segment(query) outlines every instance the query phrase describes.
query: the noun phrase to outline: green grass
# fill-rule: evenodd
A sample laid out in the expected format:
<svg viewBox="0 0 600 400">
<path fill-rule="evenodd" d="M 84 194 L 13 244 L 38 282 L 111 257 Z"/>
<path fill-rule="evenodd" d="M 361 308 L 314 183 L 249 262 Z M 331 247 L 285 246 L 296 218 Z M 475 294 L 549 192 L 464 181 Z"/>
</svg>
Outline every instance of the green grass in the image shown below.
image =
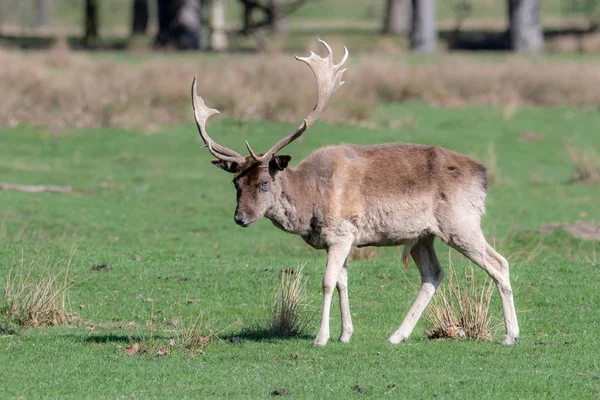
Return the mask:
<svg viewBox="0 0 600 400">
<path fill-rule="evenodd" d="M 415 266 L 404 273 L 397 249 L 383 249 L 376 260 L 353 261 L 350 266 L 350 301 L 356 331 L 350 345 L 333 341 L 324 348 L 312 347 L 312 336 L 286 339 L 245 335 L 242 344 L 230 344 L 228 338 L 242 335 L 244 326 L 267 320 L 281 270 L 306 262 L 307 290 L 316 314 L 320 307 L 320 285 L 325 253 L 313 251 L 297 237 L 282 233 L 265 220 L 243 230 L 232 222 L 236 198 L 230 175 L 212 166 L 193 125 L 166 128 L 155 135 L 115 130 L 74 131 L 55 137 L 40 129 L 22 126 L 0 130 L 0 180 L 14 183 L 72 185 L 84 194 L 34 194 L 0 191 L 0 282 L 21 257 L 65 264 L 73 244 L 81 242 L 71 265 L 70 309 L 94 326 L 0 330 L 0 397 L 120 398 L 134 394 L 139 398 L 263 398 L 276 389 L 286 388 L 297 398 L 342 398 L 366 396 L 352 389 L 356 385 L 366 388 L 368 397 L 380 398 L 396 384 L 391 396 L 403 398 L 598 398 L 600 391 L 600 317 L 597 286 L 600 270 L 593 257 L 600 252 L 599 243 L 576 239 L 561 230 L 545 237 L 534 230 L 545 224 L 583 219 L 600 221 L 600 187 L 567 184 L 573 171 L 563 144 L 584 148 L 600 148 L 598 112 L 567 109 L 521 109 L 507 121 L 499 108 L 436 109 L 418 104 L 382 105 L 376 116 L 383 127 L 388 121 L 403 121 L 403 128 L 365 128 L 319 123 L 288 149 L 295 164 L 318 146 L 343 142 L 366 143 L 401 141 L 441 145 L 486 161 L 489 143 L 494 146 L 503 183 L 490 187 L 483 230 L 511 262 L 511 273 L 522 337 L 517 346 L 501 346 L 502 329 L 494 332 L 495 342 L 429 341 L 422 332 L 427 326 L 422 318 L 409 342 L 391 347 L 384 341 L 397 328 L 415 297 L 419 280 Z M 152 337 L 157 342 L 171 337 L 174 328 L 164 322 L 175 317 L 187 321 L 203 311 L 206 325 L 221 332 L 221 340 L 193 357 L 180 350 L 163 357 L 125 354 L 124 349 L 137 340 L 148 340 L 151 334 L 145 324 L 154 314 Z M 236 121 L 218 117 L 209 125 L 212 137 L 241 151 L 246 138 L 260 151 L 291 129 L 291 125 Z M 538 142 L 522 142 L 519 135 L 530 130 L 545 135 Z M 334 300 L 332 338 L 339 334 L 339 309 Z M 531 261 L 526 258 L 540 242 L 542 253 Z M 501 316 L 497 293 L 491 305 L 495 316 Z M 107 263 L 113 269 L 93 272 L 92 265 Z M 447 249 L 440 244 L 440 258 L 447 263 Z M 453 255 L 459 272 L 465 262 Z M 526 256 L 514 256 L 524 248 Z"/>
</svg>

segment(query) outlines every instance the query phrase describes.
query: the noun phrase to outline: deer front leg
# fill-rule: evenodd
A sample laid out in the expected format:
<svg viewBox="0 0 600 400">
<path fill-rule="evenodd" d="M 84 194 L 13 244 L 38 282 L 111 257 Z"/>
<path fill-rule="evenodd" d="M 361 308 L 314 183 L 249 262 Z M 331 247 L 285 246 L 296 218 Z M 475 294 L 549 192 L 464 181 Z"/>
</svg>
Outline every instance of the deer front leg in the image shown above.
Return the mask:
<svg viewBox="0 0 600 400">
<path fill-rule="evenodd" d="M 323 305 L 321 322 L 319 331 L 315 340 L 314 344 L 318 346 L 324 346 L 329 339 L 330 333 L 330 328 L 329 323 L 331 303 L 333 292 L 337 285 L 346 259 L 350 251 L 352 242 L 347 240 L 347 242 L 336 244 L 329 247 L 328 252 L 327 263 L 322 283 L 323 291 Z M 347 305 L 346 298 L 344 303 Z"/>
</svg>

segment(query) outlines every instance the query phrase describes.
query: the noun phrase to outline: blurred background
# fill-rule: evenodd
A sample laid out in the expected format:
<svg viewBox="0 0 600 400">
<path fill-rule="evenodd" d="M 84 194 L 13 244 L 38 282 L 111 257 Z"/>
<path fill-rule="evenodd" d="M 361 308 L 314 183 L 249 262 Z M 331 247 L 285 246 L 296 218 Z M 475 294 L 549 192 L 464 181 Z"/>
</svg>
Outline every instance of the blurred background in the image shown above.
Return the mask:
<svg viewBox="0 0 600 400">
<path fill-rule="evenodd" d="M 151 44 L 156 46 L 219 51 L 265 50 L 271 47 L 290 49 L 298 46 L 306 35 L 338 35 L 344 37 L 352 47 L 373 51 L 379 48 L 372 46 L 383 36 L 388 38 L 389 45 L 421 52 L 432 52 L 443 49 L 502 50 L 540 52 L 544 47 L 544 40 L 550 51 L 570 50 L 584 52 L 593 50 L 596 43 L 600 2 L 596 0 L 452 0 L 445 1 L 423 0 L 97 0 L 1 0 L 0 5 L 0 34 L 4 42 L 24 47 L 48 47 L 60 39 L 67 39 L 73 48 L 127 48 L 133 45 Z"/>
<path fill-rule="evenodd" d="M 326 39 L 340 55 L 344 44 L 351 52 L 348 84 L 324 117 L 330 121 L 368 125 L 395 124 L 378 114 L 377 104 L 417 99 L 436 106 L 501 105 L 514 108 L 522 105 L 595 107 L 600 99 L 597 89 L 600 77 L 594 65 L 600 46 L 600 0 L 371 0 L 0 0 L 0 91 L 8 94 L 0 107 L 0 124 L 11 126 L 24 122 L 42 125 L 53 131 L 81 127 L 121 127 L 153 132 L 161 125 L 189 121 L 189 85 L 193 74 L 199 73 L 199 89 L 207 95 L 209 104 L 238 118 L 288 121 L 298 119 L 297 108 L 312 107 L 312 85 L 306 85 L 305 71 L 289 56 L 319 49 L 316 38 Z"/>
</svg>

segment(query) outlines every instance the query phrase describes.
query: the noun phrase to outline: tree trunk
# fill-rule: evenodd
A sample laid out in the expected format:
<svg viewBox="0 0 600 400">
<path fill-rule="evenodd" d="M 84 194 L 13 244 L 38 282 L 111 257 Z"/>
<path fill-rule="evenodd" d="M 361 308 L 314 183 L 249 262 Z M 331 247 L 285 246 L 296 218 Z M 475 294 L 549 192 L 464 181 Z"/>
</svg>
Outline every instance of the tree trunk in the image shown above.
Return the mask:
<svg viewBox="0 0 600 400">
<path fill-rule="evenodd" d="M 249 2 L 245 1 L 242 0 L 243 11 L 242 22 L 242 31 L 241 29 L 242 34 L 247 35 L 250 33 L 250 27 L 252 23 L 253 6 Z"/>
<path fill-rule="evenodd" d="M 149 18 L 149 4 L 148 0 L 133 0 L 133 10 L 132 31 L 132 35 L 145 35 L 147 31 L 148 24 Z"/>
<path fill-rule="evenodd" d="M 386 11 L 384 15 L 383 33 L 390 35 L 398 35 L 407 32 L 408 30 L 410 15 L 410 8 L 411 2 L 407 0 L 387 0 Z"/>
<path fill-rule="evenodd" d="M 49 25 L 50 17 L 50 11 L 51 7 L 50 0 L 36 0 L 36 13 L 35 28 L 44 28 Z"/>
<path fill-rule="evenodd" d="M 282 34 L 286 33 L 288 29 L 286 16 L 285 5 L 285 0 L 270 0 L 271 18 L 271 31 L 277 34 Z"/>
<path fill-rule="evenodd" d="M 200 4 L 200 0 L 158 0 L 158 9 L 159 31 L 156 38 L 155 45 L 162 47 L 172 45 L 179 49 L 198 49 L 200 44 L 200 29 L 201 27 L 199 14 Z"/>
<path fill-rule="evenodd" d="M 226 10 L 226 0 L 212 0 L 212 25 L 210 41 L 210 46 L 213 51 L 226 51 L 228 47 L 225 18 Z"/>
<path fill-rule="evenodd" d="M 509 32 L 511 48 L 517 52 L 538 52 L 542 50 L 544 42 L 543 35 L 539 19 L 539 0 L 508 0 L 509 26 Z"/>
<path fill-rule="evenodd" d="M 436 51 L 437 32 L 436 27 L 435 0 L 412 0 L 412 22 L 410 35 L 411 47 L 414 51 L 426 53 L 431 53 Z"/>
<path fill-rule="evenodd" d="M 85 31 L 84 42 L 86 46 L 92 46 L 96 44 L 98 39 L 99 25 L 98 0 L 86 0 L 85 7 Z"/>
</svg>

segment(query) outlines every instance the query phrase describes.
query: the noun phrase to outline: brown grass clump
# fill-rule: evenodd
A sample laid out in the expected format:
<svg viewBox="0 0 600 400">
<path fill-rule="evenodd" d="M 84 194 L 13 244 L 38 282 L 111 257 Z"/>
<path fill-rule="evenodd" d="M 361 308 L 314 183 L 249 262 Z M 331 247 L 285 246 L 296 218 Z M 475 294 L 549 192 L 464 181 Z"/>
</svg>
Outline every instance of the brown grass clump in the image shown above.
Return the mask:
<svg viewBox="0 0 600 400">
<path fill-rule="evenodd" d="M 600 183 L 600 157 L 592 151 L 587 151 L 575 148 L 567 144 L 566 150 L 574 167 L 573 182 L 578 182 L 596 185 Z"/>
<path fill-rule="evenodd" d="M 69 271 L 74 252 L 73 250 L 63 272 L 58 265 L 40 264 L 38 259 L 34 261 L 27 267 L 23 256 L 17 268 L 12 267 L 8 272 L 4 289 L 4 296 L 0 310 L 0 315 L 11 323 L 16 324 L 21 327 L 32 327 L 61 325 L 69 322 L 68 316 L 65 309 L 69 288 Z"/>
<path fill-rule="evenodd" d="M 425 332 L 430 339 L 440 339 L 469 338 L 477 340 L 491 340 L 491 318 L 489 314 L 489 307 L 494 288 L 493 281 L 487 277 L 482 284 L 478 283 L 472 264 L 468 276 L 465 269 L 465 275 L 462 279 L 458 278 L 451 259 L 449 263 L 447 284 L 443 284 L 439 287 L 426 312 L 426 319 L 432 327 Z"/>
<path fill-rule="evenodd" d="M 164 330 L 165 335 L 175 333 L 175 335 L 167 340 L 157 340 L 154 338 L 155 328 L 152 310 L 150 318 L 147 322 L 149 332 L 147 336 L 142 335 L 137 337 L 129 336 L 130 345 L 124 350 L 127 355 L 149 354 L 156 356 L 166 356 L 171 354 L 175 351 L 183 351 L 192 356 L 199 353 L 203 353 L 206 348 L 211 344 L 218 341 L 218 332 L 205 326 L 203 322 L 204 313 L 200 313 L 195 319 L 191 318 L 187 324 L 177 320 L 177 325 L 181 324 L 181 329 L 173 331 L 169 330 Z"/>
<path fill-rule="evenodd" d="M 188 324 L 182 324 L 182 329 L 177 334 L 175 340 L 171 339 L 170 343 L 185 349 L 189 354 L 193 355 L 199 352 L 203 352 L 208 345 L 217 341 L 218 337 L 218 333 L 215 331 L 206 327 L 203 322 L 204 313 L 200 313 L 193 321 L 191 318 Z"/>
<path fill-rule="evenodd" d="M 365 247 L 359 248 L 353 247 L 351 250 L 350 254 L 350 258 L 353 260 L 369 259 L 373 259 L 377 258 L 378 254 L 378 250 L 377 247 Z"/>
<path fill-rule="evenodd" d="M 276 336 L 293 336 L 305 334 L 309 327 L 311 320 L 306 313 L 309 303 L 306 296 L 306 281 L 303 275 L 303 270 L 305 263 L 295 270 L 287 269 L 281 271 L 281 281 L 276 293 L 271 314 L 269 320 L 269 333 Z"/>
<path fill-rule="evenodd" d="M 499 167 L 498 166 L 498 158 L 496 154 L 495 147 L 492 143 L 489 143 L 488 148 L 488 152 L 486 164 L 485 163 L 489 183 L 494 184 L 501 184 L 502 180 Z"/>
<path fill-rule="evenodd" d="M 315 86 L 312 75 L 306 66 L 293 60 L 290 55 L 274 54 L 203 59 L 202 54 L 192 58 L 176 56 L 172 60 L 150 56 L 137 63 L 94 58 L 86 54 L 73 52 L 63 46 L 57 46 L 51 50 L 27 54 L 0 48 L 0 93 L 4 94 L 0 107 L 0 125 L 13 126 L 22 122 L 43 126 L 55 131 L 74 128 L 107 127 L 131 128 L 152 132 L 161 125 L 193 121 L 189 93 L 192 77 L 197 73 L 199 90 L 209 105 L 237 118 L 297 122 L 309 112 L 315 102 Z M 375 108 L 382 102 L 419 100 L 440 106 L 454 106 L 492 104 L 517 106 L 526 105 L 551 105 L 594 106 L 600 103 L 600 70 L 595 65 L 578 63 L 541 63 L 516 57 L 501 63 L 490 63 L 461 56 L 449 55 L 414 65 L 381 55 L 351 55 L 350 65 L 345 75 L 346 83 L 324 113 L 323 119 L 336 122 L 359 123 L 373 118 Z"/>
</svg>

